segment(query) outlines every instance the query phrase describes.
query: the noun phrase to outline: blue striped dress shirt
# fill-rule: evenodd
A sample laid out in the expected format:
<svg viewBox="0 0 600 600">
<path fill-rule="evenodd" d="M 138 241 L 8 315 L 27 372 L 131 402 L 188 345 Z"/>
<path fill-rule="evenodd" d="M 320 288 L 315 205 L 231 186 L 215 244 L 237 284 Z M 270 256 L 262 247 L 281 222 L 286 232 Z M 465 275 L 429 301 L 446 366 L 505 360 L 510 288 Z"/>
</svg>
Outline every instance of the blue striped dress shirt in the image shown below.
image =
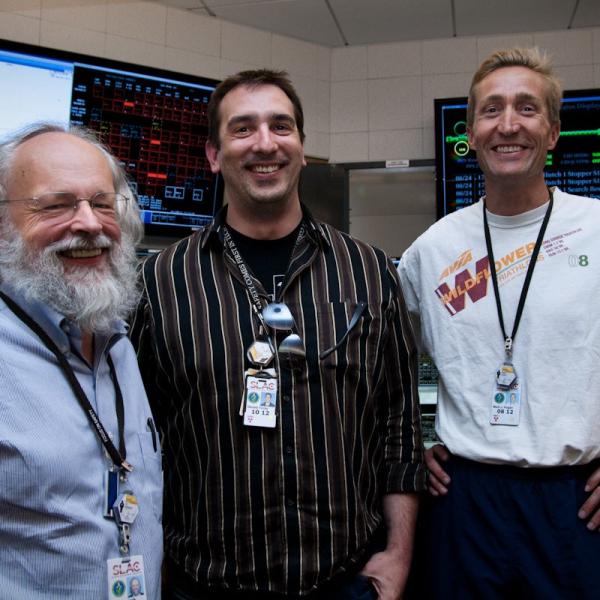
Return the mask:
<svg viewBox="0 0 600 600">
<path fill-rule="evenodd" d="M 99 600 L 108 597 L 107 558 L 119 558 L 118 531 L 115 521 L 103 517 L 103 478 L 110 462 L 97 436 L 52 354 L 32 331 L 0 299 L 0 598 Z M 160 570 L 162 559 L 162 470 L 160 449 L 153 439 L 151 413 L 140 377 L 134 352 L 126 335 L 126 325 L 120 321 L 110 336 L 95 336 L 95 363 L 92 367 L 80 356 L 81 336 L 79 329 L 58 313 L 39 303 L 26 303 L 3 285 L 2 290 L 11 297 L 43 327 L 67 357 L 82 387 L 104 426 L 118 447 L 118 433 L 114 389 L 106 359 L 110 351 L 124 398 L 127 460 L 135 466 L 127 485 L 138 497 L 140 512 L 132 527 L 131 555 L 143 554 L 146 580 L 145 599 L 160 599 Z"/>
</svg>

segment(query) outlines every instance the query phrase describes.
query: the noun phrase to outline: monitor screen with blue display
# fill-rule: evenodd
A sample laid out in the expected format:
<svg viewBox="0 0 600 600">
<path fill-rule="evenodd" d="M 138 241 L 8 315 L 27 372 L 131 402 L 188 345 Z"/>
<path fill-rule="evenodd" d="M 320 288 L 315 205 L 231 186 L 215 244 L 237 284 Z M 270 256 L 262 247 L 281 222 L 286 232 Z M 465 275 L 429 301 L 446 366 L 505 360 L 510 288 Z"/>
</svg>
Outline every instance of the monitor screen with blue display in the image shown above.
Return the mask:
<svg viewBox="0 0 600 600">
<path fill-rule="evenodd" d="M 92 129 L 122 163 L 137 195 L 147 235 L 179 238 L 210 222 L 223 201 L 218 178 L 211 173 L 204 149 L 208 131 L 207 103 L 218 81 L 124 63 L 0 40 L 0 140 L 15 130 L 35 121 L 45 120 L 82 125 Z"/>
<path fill-rule="evenodd" d="M 561 133 L 556 148 L 548 154 L 545 171 L 548 185 L 557 185 L 564 191 L 576 194 L 600 198 L 600 89 L 565 92 L 561 112 Z M 467 98 L 435 99 L 436 171 L 436 201 L 438 218 L 476 202 L 484 193 L 484 178 L 478 166 L 475 151 L 470 149 L 466 133 L 466 118 Z"/>
</svg>

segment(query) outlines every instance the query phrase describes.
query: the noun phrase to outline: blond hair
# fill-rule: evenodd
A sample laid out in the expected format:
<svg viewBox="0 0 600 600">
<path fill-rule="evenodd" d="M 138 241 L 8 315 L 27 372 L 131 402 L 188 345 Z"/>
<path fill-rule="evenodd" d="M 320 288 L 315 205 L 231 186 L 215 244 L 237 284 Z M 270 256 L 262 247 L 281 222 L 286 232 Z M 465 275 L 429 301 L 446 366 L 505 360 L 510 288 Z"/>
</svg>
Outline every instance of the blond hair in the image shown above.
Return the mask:
<svg viewBox="0 0 600 600">
<path fill-rule="evenodd" d="M 518 66 L 528 68 L 542 76 L 546 84 L 547 93 L 545 98 L 548 112 L 548 116 L 551 124 L 556 124 L 560 122 L 560 111 L 562 96 L 562 84 L 553 72 L 552 66 L 549 57 L 537 47 L 531 48 L 515 48 L 497 51 L 484 60 L 474 75 L 470 86 L 467 111 L 467 126 L 472 127 L 474 121 L 476 98 L 476 86 L 486 77 L 499 68 Z"/>
</svg>

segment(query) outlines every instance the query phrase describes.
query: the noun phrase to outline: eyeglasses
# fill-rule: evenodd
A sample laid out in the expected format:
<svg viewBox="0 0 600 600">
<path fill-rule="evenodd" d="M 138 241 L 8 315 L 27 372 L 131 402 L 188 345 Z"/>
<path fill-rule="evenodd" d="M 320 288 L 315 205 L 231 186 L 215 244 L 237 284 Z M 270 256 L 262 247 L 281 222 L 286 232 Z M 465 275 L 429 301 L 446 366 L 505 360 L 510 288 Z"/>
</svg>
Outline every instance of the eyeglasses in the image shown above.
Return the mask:
<svg viewBox="0 0 600 600">
<path fill-rule="evenodd" d="M 320 353 L 319 358 L 322 360 L 337 350 L 342 344 L 346 339 L 351 331 L 355 327 L 367 306 L 367 302 L 361 301 L 357 303 L 357 304 L 353 314 L 347 328 L 345 332 L 336 344 L 332 347 Z"/>
<path fill-rule="evenodd" d="M 294 328 L 295 324 L 293 316 L 287 305 L 283 303 L 270 303 L 262 309 L 262 316 L 265 323 L 273 329 L 278 330 L 290 331 Z M 334 346 L 322 352 L 318 357 L 322 360 L 334 352 L 340 347 L 357 324 L 362 316 L 367 306 L 365 301 L 358 302 L 345 332 Z M 303 343 L 300 337 L 294 333 L 290 333 L 281 343 L 278 348 L 278 352 L 303 357 L 305 356 L 305 351 Z"/>
<path fill-rule="evenodd" d="M 29 208 L 42 214 L 49 219 L 66 219 L 71 218 L 76 211 L 80 202 L 86 201 L 97 216 L 104 219 L 114 219 L 116 215 L 117 204 L 127 204 L 128 197 L 122 194 L 113 192 L 99 192 L 87 198 L 81 198 L 70 192 L 49 192 L 38 196 L 24 199 L 6 200 L 0 203 L 9 203 L 18 202 L 29 203 Z"/>
<path fill-rule="evenodd" d="M 262 309 L 262 316 L 266 324 L 274 330 L 292 331 L 295 325 L 293 316 L 287 305 L 283 303 L 270 303 Z M 299 335 L 292 332 L 284 338 L 278 347 L 278 353 L 293 355 L 301 357 L 305 357 L 305 349 L 302 341 Z"/>
</svg>

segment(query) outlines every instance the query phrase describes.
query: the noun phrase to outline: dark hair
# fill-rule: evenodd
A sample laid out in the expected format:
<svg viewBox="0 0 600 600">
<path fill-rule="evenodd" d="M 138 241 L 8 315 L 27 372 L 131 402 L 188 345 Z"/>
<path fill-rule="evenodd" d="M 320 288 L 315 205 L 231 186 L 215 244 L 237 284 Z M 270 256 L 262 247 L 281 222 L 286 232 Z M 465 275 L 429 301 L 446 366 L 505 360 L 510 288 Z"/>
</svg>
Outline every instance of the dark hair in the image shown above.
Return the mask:
<svg viewBox="0 0 600 600">
<path fill-rule="evenodd" d="M 525 67 L 541 75 L 545 81 L 547 94 L 545 99 L 548 112 L 548 117 L 551 124 L 560 123 L 560 110 L 562 94 L 562 87 L 558 78 L 554 75 L 549 57 L 535 46 L 534 48 L 515 48 L 493 52 L 482 64 L 473 77 L 469 93 L 467 113 L 467 123 L 469 127 L 473 126 L 475 116 L 476 92 L 476 87 L 483 79 L 496 70 L 506 67 Z"/>
<path fill-rule="evenodd" d="M 286 72 L 265 69 L 243 71 L 229 77 L 224 80 L 217 86 L 210 99 L 208 106 L 209 133 L 208 138 L 215 148 L 220 149 L 219 131 L 220 127 L 220 116 L 219 111 L 221 103 L 226 94 L 239 86 L 245 86 L 253 88 L 265 85 L 273 85 L 280 88 L 290 100 L 294 109 L 294 115 L 301 142 L 305 140 L 304 125 L 304 116 L 301 101 Z"/>
</svg>

